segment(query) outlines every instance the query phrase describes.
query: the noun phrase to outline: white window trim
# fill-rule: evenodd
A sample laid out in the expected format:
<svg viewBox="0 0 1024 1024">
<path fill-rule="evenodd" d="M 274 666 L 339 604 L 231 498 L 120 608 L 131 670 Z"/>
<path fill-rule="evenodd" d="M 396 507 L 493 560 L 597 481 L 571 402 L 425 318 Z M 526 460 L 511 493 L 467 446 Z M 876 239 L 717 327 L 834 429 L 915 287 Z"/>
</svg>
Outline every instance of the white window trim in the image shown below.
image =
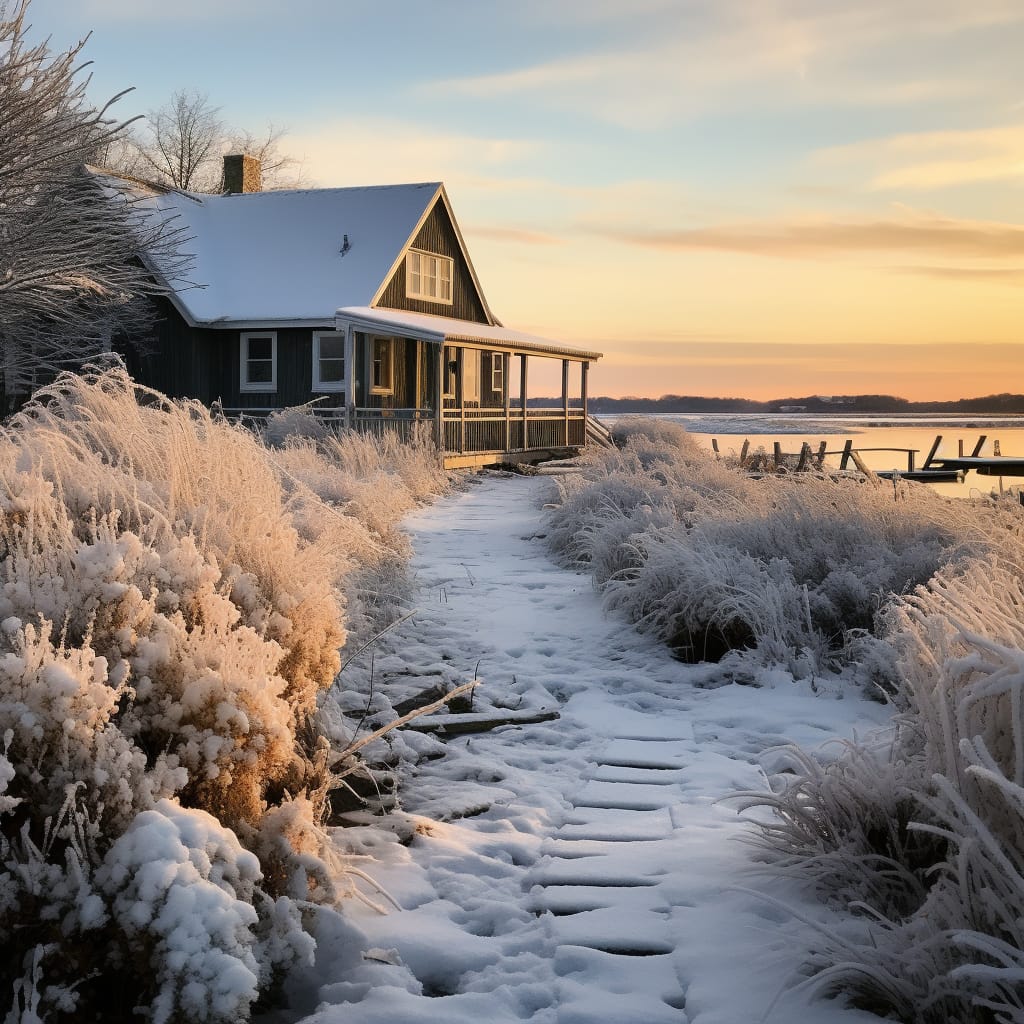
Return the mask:
<svg viewBox="0 0 1024 1024">
<path fill-rule="evenodd" d="M 491 389 L 493 393 L 503 393 L 504 385 L 504 354 L 497 352 L 493 352 L 491 356 Z"/>
<path fill-rule="evenodd" d="M 454 283 L 454 260 L 450 257 L 421 250 L 410 249 L 406 255 L 406 297 L 413 299 L 445 305 L 453 305 Z M 440 281 L 440 268 L 442 264 L 447 266 L 449 271 L 448 282 L 449 295 L 445 297 L 427 294 L 422 289 L 418 291 L 413 291 L 411 268 L 411 258 L 414 254 L 421 259 L 437 260 L 437 271 L 436 278 Z M 419 279 L 423 280 L 422 273 Z"/>
<path fill-rule="evenodd" d="M 394 395 L 395 363 L 395 341 L 394 337 L 371 336 L 370 342 L 369 361 L 368 371 L 370 376 L 370 395 Z M 374 360 L 374 349 L 378 341 L 385 342 L 389 348 L 388 371 L 388 380 L 386 384 L 378 385 L 373 384 Z"/>
<path fill-rule="evenodd" d="M 325 337 L 341 341 L 344 347 L 345 333 L 333 330 L 326 330 L 313 332 L 312 361 L 312 391 L 316 393 L 342 393 L 346 392 L 347 368 L 347 361 L 342 356 L 346 376 L 340 381 L 331 381 L 325 382 L 320 379 L 321 362 L 320 357 L 320 346 L 321 338 Z"/>
<path fill-rule="evenodd" d="M 277 393 L 277 333 L 273 331 L 253 331 L 240 333 L 240 371 L 239 388 L 240 392 L 249 393 Z M 249 361 L 248 350 L 249 341 L 254 338 L 271 338 L 271 380 L 267 382 L 249 382 L 246 378 L 246 369 Z"/>
</svg>

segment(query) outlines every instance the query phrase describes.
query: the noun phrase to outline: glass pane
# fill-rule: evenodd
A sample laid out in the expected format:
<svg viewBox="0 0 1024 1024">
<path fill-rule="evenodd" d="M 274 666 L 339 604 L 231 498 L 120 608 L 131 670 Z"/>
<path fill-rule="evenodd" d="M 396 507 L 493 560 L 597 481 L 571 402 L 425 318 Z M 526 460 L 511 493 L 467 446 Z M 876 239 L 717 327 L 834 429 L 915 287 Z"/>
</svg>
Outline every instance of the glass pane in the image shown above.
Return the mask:
<svg viewBox="0 0 1024 1024">
<path fill-rule="evenodd" d="M 321 383 L 339 383 L 344 381 L 344 361 L 339 359 L 332 359 L 330 360 L 321 360 L 320 365 L 320 379 Z"/>
<path fill-rule="evenodd" d="M 272 357 L 272 339 L 269 337 L 249 337 L 248 343 L 247 355 L 249 359 L 270 360 Z"/>
<path fill-rule="evenodd" d="M 269 361 L 254 361 L 250 360 L 247 364 L 247 383 L 270 383 L 272 380 L 272 363 Z"/>
<path fill-rule="evenodd" d="M 321 336 L 319 346 L 320 359 L 343 359 L 344 355 L 344 337 L 327 337 Z"/>
</svg>

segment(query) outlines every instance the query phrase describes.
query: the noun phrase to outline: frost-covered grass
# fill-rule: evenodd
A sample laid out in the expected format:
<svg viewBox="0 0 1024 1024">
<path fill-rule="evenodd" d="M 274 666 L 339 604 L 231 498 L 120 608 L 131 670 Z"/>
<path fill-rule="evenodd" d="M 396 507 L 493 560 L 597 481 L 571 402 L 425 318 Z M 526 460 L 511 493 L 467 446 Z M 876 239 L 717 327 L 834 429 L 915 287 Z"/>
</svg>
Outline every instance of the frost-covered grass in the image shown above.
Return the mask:
<svg viewBox="0 0 1024 1024">
<path fill-rule="evenodd" d="M 607 601 L 693 658 L 741 649 L 739 660 L 783 664 L 797 672 L 833 667 L 852 677 L 884 679 L 899 712 L 893 732 L 848 742 L 831 751 L 782 750 L 773 762 L 772 793 L 745 794 L 742 803 L 776 812 L 756 819 L 758 846 L 775 868 L 815 884 L 822 898 L 850 910 L 847 925 L 821 932 L 807 985 L 911 1024 L 1024 1022 L 1024 520 L 1019 509 L 943 499 L 924 487 L 876 488 L 860 483 L 806 478 L 751 480 L 708 458 L 687 436 L 664 424 L 635 423 L 618 452 L 591 454 L 582 478 L 565 484 L 549 535 L 563 558 L 591 565 Z"/>
<path fill-rule="evenodd" d="M 942 571 L 895 610 L 901 700 L 906 705 L 892 737 L 850 744 L 839 759 L 824 768 L 803 752 L 793 751 L 795 775 L 778 777 L 776 794 L 749 796 L 749 804 L 774 806 L 779 818 L 761 825 L 761 842 L 771 862 L 816 882 L 825 899 L 845 904 L 864 919 L 860 928 L 843 934 L 824 934 L 813 964 L 815 986 L 912 1023 L 1024 1021 L 1024 575 L 1018 549 L 1013 555 L 981 559 L 961 569 Z"/>
<path fill-rule="evenodd" d="M 958 558 L 992 548 L 1009 515 L 943 499 L 924 487 L 905 484 L 897 491 L 852 480 L 819 479 L 814 477 L 751 479 L 698 447 L 680 425 L 656 421 L 626 420 L 620 424 L 619 450 L 591 452 L 580 476 L 565 478 L 557 506 L 551 513 L 549 538 L 554 551 L 566 562 L 590 567 L 609 607 L 619 608 L 642 629 L 653 632 L 688 660 L 718 660 L 727 652 L 745 651 L 748 663 L 781 665 L 805 677 L 856 662 L 878 683 L 888 680 L 890 653 L 875 641 L 885 633 L 885 610 L 895 597 L 927 581 L 941 567 Z"/>
<path fill-rule="evenodd" d="M 101 1005 L 107 1020 L 132 1019 L 135 1007 L 152 1006 L 152 1021 L 239 1021 L 291 966 L 312 956 L 309 916 L 317 902 L 333 902 L 345 888 L 344 872 L 321 827 L 333 756 L 319 723 L 318 703 L 338 675 L 348 602 L 368 624 L 375 610 L 362 591 L 399 576 L 404 547 L 396 542 L 395 521 L 416 501 L 446 486 L 426 446 L 413 453 L 359 438 L 299 439 L 270 450 L 251 432 L 216 418 L 197 403 L 171 403 L 115 370 L 59 378 L 8 424 L 0 439 L 0 928 L 5 937 L 0 990 L 14 996 L 11 1020 L 90 1020 Z"/>
</svg>

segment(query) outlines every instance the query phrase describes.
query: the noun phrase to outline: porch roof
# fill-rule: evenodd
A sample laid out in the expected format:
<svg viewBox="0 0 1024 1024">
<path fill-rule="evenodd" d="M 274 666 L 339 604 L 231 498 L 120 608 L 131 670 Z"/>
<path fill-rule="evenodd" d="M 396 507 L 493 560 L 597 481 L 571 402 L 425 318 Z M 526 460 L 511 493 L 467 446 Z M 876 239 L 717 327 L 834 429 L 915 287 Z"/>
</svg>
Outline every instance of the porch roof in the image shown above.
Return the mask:
<svg viewBox="0 0 1024 1024">
<path fill-rule="evenodd" d="M 350 324 L 357 330 L 380 332 L 419 339 L 439 344 L 447 342 L 477 345 L 494 350 L 535 353 L 582 361 L 594 361 L 601 357 L 601 353 L 575 349 L 545 338 L 520 332 L 501 326 L 493 326 L 447 317 L 365 306 L 367 307 L 343 307 L 336 311 L 336 325 L 340 329 Z"/>
</svg>

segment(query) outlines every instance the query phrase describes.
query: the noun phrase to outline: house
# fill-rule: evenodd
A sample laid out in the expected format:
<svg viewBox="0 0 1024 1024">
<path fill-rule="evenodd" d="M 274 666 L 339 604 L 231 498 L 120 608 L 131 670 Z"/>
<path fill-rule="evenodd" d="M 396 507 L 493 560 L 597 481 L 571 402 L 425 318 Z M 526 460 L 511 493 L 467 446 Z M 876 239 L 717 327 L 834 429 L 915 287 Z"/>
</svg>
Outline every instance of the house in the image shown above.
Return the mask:
<svg viewBox="0 0 1024 1024">
<path fill-rule="evenodd" d="M 264 416 L 276 409 L 314 402 L 318 414 L 367 431 L 429 429 L 439 439 L 447 467 L 526 461 L 579 450 L 587 439 L 587 370 L 600 353 L 581 351 L 504 327 L 490 309 L 442 183 L 261 192 L 258 163 L 247 157 L 225 157 L 225 195 L 201 195 L 132 183 L 140 208 L 170 219 L 192 259 L 186 281 L 178 267 L 165 273 L 161 255 L 150 254 L 150 265 L 169 287 L 148 352 L 129 353 L 129 364 L 139 380 L 169 395 L 220 403 L 227 414 Z M 530 403 L 531 370 L 540 362 L 553 369 L 562 393 L 549 409 Z"/>
</svg>

